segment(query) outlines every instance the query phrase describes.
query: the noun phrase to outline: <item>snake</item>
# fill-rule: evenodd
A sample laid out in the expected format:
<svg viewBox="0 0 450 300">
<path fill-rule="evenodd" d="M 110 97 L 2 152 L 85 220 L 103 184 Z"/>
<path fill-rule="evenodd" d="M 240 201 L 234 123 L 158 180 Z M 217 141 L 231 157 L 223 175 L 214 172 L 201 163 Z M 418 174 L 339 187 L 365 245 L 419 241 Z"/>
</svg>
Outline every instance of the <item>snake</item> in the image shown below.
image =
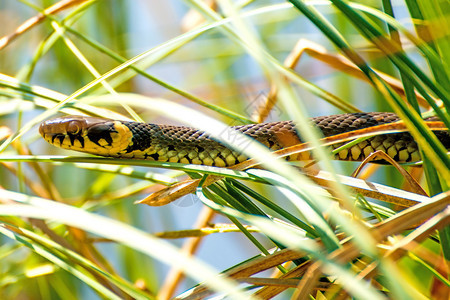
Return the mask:
<svg viewBox="0 0 450 300">
<path fill-rule="evenodd" d="M 129 159 L 142 159 L 156 161 L 203 165 L 221 167 L 229 167 L 247 160 L 247 156 L 230 148 L 201 130 L 185 126 L 163 125 L 139 122 L 107 119 L 102 118 L 71 115 L 43 121 L 38 130 L 46 141 L 55 146 L 65 149 L 78 151 L 101 156 Z M 375 135 L 335 154 L 334 159 L 349 161 L 362 161 L 376 151 L 382 151 L 399 163 L 417 162 L 421 160 L 419 148 L 417 143 L 409 132 L 392 133 Z M 387 112 L 369 112 L 367 113 L 350 113 L 315 117 L 310 119 L 310 123 L 321 131 L 324 137 L 328 137 L 357 130 L 396 122 L 401 120 L 396 114 Z M 275 122 L 233 126 L 231 128 L 249 137 L 274 151 L 302 143 L 301 136 L 297 133 L 296 124 L 292 121 L 280 121 Z M 450 151 L 450 135 L 447 130 L 432 131 L 446 149 Z M 288 156 L 287 160 L 306 160 L 311 159 L 311 154 L 302 154 Z M 435 117 L 429 117 L 425 121 L 440 121 Z M 342 143 L 331 145 L 331 149 L 337 149 Z M 382 159 L 374 162 L 383 163 Z"/>
</svg>

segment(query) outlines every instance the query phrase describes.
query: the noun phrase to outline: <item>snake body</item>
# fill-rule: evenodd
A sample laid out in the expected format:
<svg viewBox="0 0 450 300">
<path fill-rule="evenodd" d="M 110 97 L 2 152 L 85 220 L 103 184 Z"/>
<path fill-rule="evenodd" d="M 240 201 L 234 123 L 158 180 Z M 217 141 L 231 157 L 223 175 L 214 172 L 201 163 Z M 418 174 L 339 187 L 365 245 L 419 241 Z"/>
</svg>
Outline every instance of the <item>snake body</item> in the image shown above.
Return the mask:
<svg viewBox="0 0 450 300">
<path fill-rule="evenodd" d="M 53 145 L 66 149 L 84 152 L 102 156 L 125 158 L 145 159 L 158 161 L 226 167 L 245 161 L 247 157 L 217 141 L 204 132 L 190 127 L 152 124 L 148 123 L 121 121 L 91 117 L 67 116 L 46 121 L 41 124 L 39 130 L 46 141 Z M 377 150 L 383 151 L 400 163 L 419 161 L 420 155 L 417 144 L 408 132 L 377 135 L 336 154 L 335 158 L 340 160 L 355 161 L 360 161 Z M 311 123 L 321 130 L 322 134 L 326 137 L 398 121 L 399 117 L 393 113 L 379 112 L 370 113 L 355 113 L 325 116 L 312 118 Z M 273 151 L 301 143 L 300 138 L 292 121 L 275 122 L 236 126 L 232 128 L 263 144 Z M 450 135 L 448 131 L 434 131 L 435 134 L 448 150 L 450 150 Z M 304 160 L 311 159 L 309 154 L 288 156 L 288 160 Z M 336 144 L 331 147 L 335 149 L 341 145 Z M 435 117 L 428 121 L 438 121 Z"/>
</svg>

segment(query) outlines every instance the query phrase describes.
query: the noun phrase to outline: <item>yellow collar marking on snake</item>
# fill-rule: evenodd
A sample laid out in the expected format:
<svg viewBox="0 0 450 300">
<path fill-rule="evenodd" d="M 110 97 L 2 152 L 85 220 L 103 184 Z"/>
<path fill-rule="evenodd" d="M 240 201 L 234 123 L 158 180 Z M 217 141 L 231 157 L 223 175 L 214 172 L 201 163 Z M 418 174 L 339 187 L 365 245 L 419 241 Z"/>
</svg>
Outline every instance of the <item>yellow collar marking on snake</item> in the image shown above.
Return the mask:
<svg viewBox="0 0 450 300">
<path fill-rule="evenodd" d="M 84 152 L 96 155 L 123 158 L 143 159 L 190 164 L 198 164 L 222 167 L 228 167 L 247 160 L 247 157 L 211 138 L 204 132 L 190 127 L 120 121 L 100 118 L 76 116 L 67 116 L 46 121 L 41 124 L 39 131 L 46 141 L 53 145 L 66 149 Z M 408 132 L 391 134 L 377 135 L 340 152 L 334 157 L 340 160 L 361 161 L 373 152 L 380 150 L 386 153 L 398 162 L 412 162 L 420 160 L 420 156 L 417 144 Z M 326 137 L 356 130 L 399 121 L 399 117 L 392 113 L 374 112 L 335 115 L 312 118 L 312 123 L 319 128 Z M 281 121 L 279 122 L 254 124 L 232 127 L 235 129 L 261 143 L 273 151 L 301 143 L 293 121 Z M 446 148 L 450 150 L 450 136 L 448 131 L 435 131 L 436 135 Z M 307 160 L 312 158 L 308 153 L 291 155 L 288 160 Z M 332 148 L 337 149 L 342 144 L 335 144 Z"/>
</svg>

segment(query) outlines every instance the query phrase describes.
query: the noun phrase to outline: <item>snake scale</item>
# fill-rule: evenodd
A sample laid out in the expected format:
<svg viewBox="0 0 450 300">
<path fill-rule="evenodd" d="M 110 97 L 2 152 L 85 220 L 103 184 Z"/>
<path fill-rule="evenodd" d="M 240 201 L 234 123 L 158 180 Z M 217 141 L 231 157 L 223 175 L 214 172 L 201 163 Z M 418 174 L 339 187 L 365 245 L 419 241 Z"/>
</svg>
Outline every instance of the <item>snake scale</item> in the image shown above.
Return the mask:
<svg viewBox="0 0 450 300">
<path fill-rule="evenodd" d="M 102 156 L 125 158 L 145 159 L 158 161 L 226 167 L 245 161 L 247 157 L 231 149 L 211 138 L 204 132 L 191 127 L 152 124 L 136 122 L 121 121 L 91 117 L 67 116 L 45 121 L 40 126 L 39 131 L 46 141 L 53 145 L 66 149 L 84 152 Z M 340 160 L 355 161 L 361 161 L 376 150 L 382 150 L 399 163 L 420 161 L 420 155 L 417 144 L 408 132 L 377 135 L 336 154 L 335 158 Z M 347 132 L 395 122 L 400 120 L 398 116 L 392 113 L 380 112 L 352 113 L 311 118 L 311 122 L 327 137 Z M 233 126 L 232 128 L 263 144 L 273 151 L 301 143 L 293 121 L 280 121 L 278 122 Z M 447 150 L 450 150 L 450 135 L 448 131 L 433 131 Z M 310 159 L 309 154 L 288 156 L 288 160 L 301 160 Z M 334 150 L 341 145 L 337 144 L 332 146 Z M 439 121 L 433 117 L 427 121 Z"/>
</svg>

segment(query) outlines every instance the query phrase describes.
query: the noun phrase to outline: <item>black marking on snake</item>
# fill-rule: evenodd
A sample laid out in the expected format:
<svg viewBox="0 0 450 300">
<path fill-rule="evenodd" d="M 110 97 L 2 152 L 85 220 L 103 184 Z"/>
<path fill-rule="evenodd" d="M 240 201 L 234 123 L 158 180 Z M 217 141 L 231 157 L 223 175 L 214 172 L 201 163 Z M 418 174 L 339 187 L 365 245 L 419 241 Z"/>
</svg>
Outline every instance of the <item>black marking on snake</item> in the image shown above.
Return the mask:
<svg viewBox="0 0 450 300">
<path fill-rule="evenodd" d="M 117 132 L 115 133 L 119 132 L 114 129 L 114 124 L 111 122 L 106 122 L 108 123 L 96 125 L 89 128 L 87 135 L 90 140 L 94 143 L 100 146 L 103 146 L 98 142 L 102 139 L 103 139 L 109 144 L 107 145 L 111 145 L 113 141 L 110 133 Z"/>
<path fill-rule="evenodd" d="M 146 154 L 146 157 L 151 157 L 152 158 L 156 161 L 158 161 L 159 157 L 159 154 L 157 153 L 153 153 L 155 154 L 149 154 L 151 155 Z"/>
<path fill-rule="evenodd" d="M 69 138 L 72 145 L 73 147 L 76 139 L 77 140 L 80 142 L 82 148 L 84 148 L 84 139 L 78 134 L 74 134 L 68 133 Z"/>
<path fill-rule="evenodd" d="M 172 145 L 168 145 L 168 151 L 174 151 L 175 149 L 176 148 Z"/>
<path fill-rule="evenodd" d="M 77 135 L 76 135 L 69 133 L 68 132 L 68 136 L 70 140 L 71 145 L 73 146 L 76 139 L 78 139 Z"/>
<path fill-rule="evenodd" d="M 205 151 L 205 149 L 203 147 L 197 146 L 197 152 L 199 153 Z"/>
<path fill-rule="evenodd" d="M 132 140 L 131 144 L 127 147 L 126 152 L 129 153 L 133 151 L 138 150 L 142 151 L 150 147 L 151 143 L 151 138 L 148 133 L 151 132 L 158 132 L 155 127 L 159 127 L 158 125 L 142 123 L 134 122 L 121 122 L 128 127 L 132 134 Z M 153 157 L 154 154 L 150 155 L 150 157 Z"/>
<path fill-rule="evenodd" d="M 270 139 L 267 140 L 268 142 L 270 150 L 275 144 L 275 142 Z"/>
<path fill-rule="evenodd" d="M 82 148 L 84 148 L 85 144 L 85 141 L 83 137 L 79 136 L 78 135 L 78 139 L 80 143 Z"/>
<path fill-rule="evenodd" d="M 57 135 L 53 137 L 53 141 L 55 138 L 55 137 L 59 139 L 61 145 L 62 145 L 65 138 L 65 136 L 63 135 Z"/>
<path fill-rule="evenodd" d="M 56 134 L 52 136 L 52 144 L 54 144 L 56 138 L 57 139 L 61 142 L 59 143 L 62 144 L 64 140 L 65 136 L 66 135 L 60 134 Z"/>
</svg>

